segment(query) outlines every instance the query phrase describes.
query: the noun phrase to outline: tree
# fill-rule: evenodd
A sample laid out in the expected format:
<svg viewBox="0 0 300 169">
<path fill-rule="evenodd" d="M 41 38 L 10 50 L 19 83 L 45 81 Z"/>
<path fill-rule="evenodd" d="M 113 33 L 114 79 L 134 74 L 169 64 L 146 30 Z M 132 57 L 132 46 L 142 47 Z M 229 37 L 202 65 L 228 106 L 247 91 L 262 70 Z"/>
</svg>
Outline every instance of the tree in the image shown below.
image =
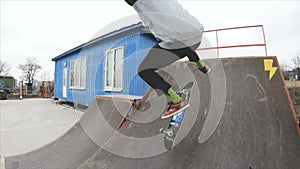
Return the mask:
<svg viewBox="0 0 300 169">
<path fill-rule="evenodd" d="M 49 72 L 45 71 L 43 71 L 40 75 L 40 80 L 45 81 L 50 81 L 51 79 L 51 74 Z"/>
<path fill-rule="evenodd" d="M 5 76 L 9 75 L 9 71 L 11 70 L 11 66 L 7 63 L 0 60 L 0 76 Z"/>
<path fill-rule="evenodd" d="M 289 70 L 289 66 L 285 63 L 284 63 L 280 64 L 280 65 L 282 72 L 287 72 Z"/>
<path fill-rule="evenodd" d="M 37 72 L 42 68 L 38 63 L 37 59 L 35 58 L 26 58 L 26 63 L 24 64 L 20 64 L 18 67 L 21 71 L 23 75 L 22 74 L 22 78 L 23 78 L 28 82 L 28 86 L 32 86 L 34 78 Z"/>
<path fill-rule="evenodd" d="M 289 76 L 288 78 L 288 65 L 284 63 L 283 63 L 280 65 L 281 69 L 281 70 L 283 74 L 285 79 L 288 80 Z"/>
<path fill-rule="evenodd" d="M 295 68 L 300 68 L 300 51 L 298 51 L 295 55 L 293 59 L 292 58 L 293 65 L 294 63 Z"/>
</svg>

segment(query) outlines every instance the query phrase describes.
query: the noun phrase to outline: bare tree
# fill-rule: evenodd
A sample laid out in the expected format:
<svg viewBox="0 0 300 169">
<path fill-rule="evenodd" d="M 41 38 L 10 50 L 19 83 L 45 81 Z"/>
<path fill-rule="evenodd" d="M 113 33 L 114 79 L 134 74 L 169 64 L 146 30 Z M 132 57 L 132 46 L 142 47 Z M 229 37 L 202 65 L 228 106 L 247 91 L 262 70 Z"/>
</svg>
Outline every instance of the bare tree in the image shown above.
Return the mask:
<svg viewBox="0 0 300 169">
<path fill-rule="evenodd" d="M 284 63 L 280 64 L 280 65 L 282 72 L 287 72 L 289 68 L 289 66 L 285 63 Z"/>
<path fill-rule="evenodd" d="M 11 66 L 7 63 L 0 60 L 0 76 L 5 76 L 9 75 L 9 71 L 11 70 Z"/>
<path fill-rule="evenodd" d="M 289 68 L 287 64 L 283 63 L 279 65 L 281 66 L 280 67 L 285 79 L 287 80 L 288 78 L 288 68 Z"/>
<path fill-rule="evenodd" d="M 48 71 L 44 71 L 42 72 L 41 72 L 40 76 L 40 80 L 45 81 L 50 81 L 51 77 L 51 75 Z"/>
<path fill-rule="evenodd" d="M 292 58 L 293 65 L 294 63 L 295 68 L 300 68 L 300 51 L 298 51 L 295 55 L 293 59 Z"/>
<path fill-rule="evenodd" d="M 29 83 L 27 84 L 32 86 L 33 81 L 36 74 L 42 67 L 38 64 L 38 62 L 36 58 L 26 58 L 26 63 L 24 64 L 20 64 L 18 67 L 21 71 L 23 75 L 22 74 L 22 78 L 23 78 Z"/>
</svg>

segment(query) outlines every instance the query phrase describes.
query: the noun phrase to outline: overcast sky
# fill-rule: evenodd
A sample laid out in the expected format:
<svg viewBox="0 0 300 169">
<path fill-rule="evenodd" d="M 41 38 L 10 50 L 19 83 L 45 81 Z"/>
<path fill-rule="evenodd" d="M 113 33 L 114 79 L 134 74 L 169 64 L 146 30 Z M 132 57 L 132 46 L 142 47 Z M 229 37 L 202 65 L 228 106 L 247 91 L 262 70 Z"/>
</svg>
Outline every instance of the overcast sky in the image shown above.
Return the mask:
<svg viewBox="0 0 300 169">
<path fill-rule="evenodd" d="M 20 73 L 16 66 L 24 63 L 27 57 L 34 57 L 38 59 L 40 64 L 43 68 L 42 72 L 50 73 L 53 79 L 54 65 L 51 59 L 66 51 L 90 40 L 97 32 L 110 23 L 127 16 L 136 14 L 134 10 L 122 0 L 74 1 L 1 1 L 1 60 L 10 64 L 12 68 L 10 74 L 19 80 Z M 183 6 L 193 15 L 197 17 L 204 26 L 206 30 L 249 25 L 264 25 L 267 42 L 268 54 L 278 56 L 281 64 L 284 63 L 292 66 L 291 60 L 298 50 L 300 52 L 300 1 L 212 1 L 180 0 Z M 224 36 L 228 40 L 228 36 Z"/>
</svg>

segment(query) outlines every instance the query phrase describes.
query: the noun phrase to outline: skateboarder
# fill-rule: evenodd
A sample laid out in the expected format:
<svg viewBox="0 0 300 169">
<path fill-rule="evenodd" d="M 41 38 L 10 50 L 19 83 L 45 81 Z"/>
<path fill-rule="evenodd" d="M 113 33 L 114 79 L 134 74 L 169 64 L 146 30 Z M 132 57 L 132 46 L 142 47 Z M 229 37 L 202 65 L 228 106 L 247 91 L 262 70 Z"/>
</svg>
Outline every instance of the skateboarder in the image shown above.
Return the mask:
<svg viewBox="0 0 300 169">
<path fill-rule="evenodd" d="M 188 107 L 187 103 L 172 89 L 171 85 L 164 80 L 157 72 L 157 70 L 171 64 L 179 59 L 187 56 L 191 62 L 195 62 L 200 71 L 206 74 L 210 71 L 209 67 L 202 61 L 198 57 L 194 50 L 199 46 L 202 39 L 203 30 L 203 26 L 196 18 L 192 16 L 181 6 L 177 0 L 124 0 L 136 10 L 144 26 L 159 40 L 158 44 L 152 47 L 140 65 L 138 71 L 141 78 L 145 81 L 153 88 L 162 91 L 172 103 L 169 109 L 161 115 L 163 117 L 169 117 L 180 112 Z"/>
</svg>

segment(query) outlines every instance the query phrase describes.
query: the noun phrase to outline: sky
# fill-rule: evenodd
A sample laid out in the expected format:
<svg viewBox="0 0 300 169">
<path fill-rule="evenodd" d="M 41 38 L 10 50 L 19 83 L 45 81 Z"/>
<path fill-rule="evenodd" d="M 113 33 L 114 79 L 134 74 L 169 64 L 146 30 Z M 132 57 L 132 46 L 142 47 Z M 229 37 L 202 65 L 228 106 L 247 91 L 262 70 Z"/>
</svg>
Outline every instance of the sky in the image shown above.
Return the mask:
<svg viewBox="0 0 300 169">
<path fill-rule="evenodd" d="M 7 62 L 12 68 L 9 74 L 20 80 L 21 74 L 17 67 L 21 64 L 24 64 L 26 58 L 31 57 L 37 58 L 38 62 L 43 67 L 36 79 L 49 80 L 53 80 L 54 74 L 54 63 L 51 59 L 75 47 L 88 41 L 100 30 L 109 24 L 125 17 L 136 14 L 133 8 L 125 3 L 123 0 L 111 0 L 77 1 L 68 0 L 62 1 L 5 1 L 1 0 L 1 60 Z M 182 5 L 203 24 L 206 30 L 253 25 L 263 25 L 265 30 L 268 55 L 278 56 L 280 64 L 285 64 L 292 68 L 291 60 L 300 48 L 300 1 L 229 1 L 225 0 L 221 1 L 183 0 L 179 0 Z M 225 45 L 230 44 L 234 42 L 241 43 L 246 39 L 251 43 L 262 43 L 262 37 L 259 31 L 254 30 L 254 33 L 245 32 L 220 34 L 220 41 Z M 257 55 L 264 55 L 264 53 L 256 49 L 251 52 Z M 247 34 L 246 38 L 241 38 L 243 34 Z"/>
</svg>

